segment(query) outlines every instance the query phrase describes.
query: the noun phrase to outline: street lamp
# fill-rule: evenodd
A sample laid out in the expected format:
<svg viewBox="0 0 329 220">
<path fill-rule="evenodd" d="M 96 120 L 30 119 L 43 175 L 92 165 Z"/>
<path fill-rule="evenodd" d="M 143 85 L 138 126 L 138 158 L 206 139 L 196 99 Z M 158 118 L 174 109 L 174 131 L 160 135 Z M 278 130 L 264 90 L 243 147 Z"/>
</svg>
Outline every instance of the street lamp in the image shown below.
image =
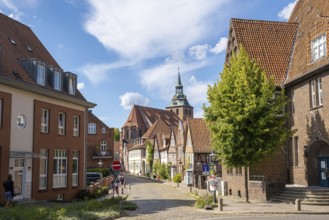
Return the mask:
<svg viewBox="0 0 329 220">
<path fill-rule="evenodd" d="M 102 173 L 101 170 L 101 168 L 103 164 L 102 160 L 100 159 L 98 163 L 98 164 L 100 168 L 100 173 Z M 102 184 L 102 175 L 101 177 L 101 186 Z"/>
<path fill-rule="evenodd" d="M 100 159 L 98 163 L 99 167 L 101 168 L 103 164 L 102 160 Z"/>
</svg>

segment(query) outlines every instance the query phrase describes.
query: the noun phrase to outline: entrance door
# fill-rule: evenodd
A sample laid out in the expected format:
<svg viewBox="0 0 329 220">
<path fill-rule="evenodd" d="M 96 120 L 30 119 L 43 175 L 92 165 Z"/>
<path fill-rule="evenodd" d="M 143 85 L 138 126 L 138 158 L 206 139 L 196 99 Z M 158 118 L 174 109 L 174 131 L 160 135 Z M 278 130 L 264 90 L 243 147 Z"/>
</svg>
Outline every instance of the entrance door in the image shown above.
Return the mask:
<svg viewBox="0 0 329 220">
<path fill-rule="evenodd" d="M 22 193 L 22 179 L 23 171 L 21 170 L 15 170 L 14 179 L 15 180 L 14 183 L 14 188 L 15 192 L 17 195 L 21 195 Z"/>
<path fill-rule="evenodd" d="M 329 176 L 328 169 L 329 157 L 320 157 L 318 158 L 319 176 L 319 182 L 320 186 L 327 187 L 329 187 Z"/>
</svg>

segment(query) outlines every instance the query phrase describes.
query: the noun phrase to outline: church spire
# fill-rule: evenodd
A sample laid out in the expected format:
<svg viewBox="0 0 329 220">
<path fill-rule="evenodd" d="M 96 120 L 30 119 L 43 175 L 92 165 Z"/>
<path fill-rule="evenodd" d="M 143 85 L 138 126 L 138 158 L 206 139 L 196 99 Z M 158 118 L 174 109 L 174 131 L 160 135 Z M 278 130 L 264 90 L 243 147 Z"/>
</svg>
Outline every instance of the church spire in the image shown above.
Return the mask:
<svg viewBox="0 0 329 220">
<path fill-rule="evenodd" d="M 180 75 L 179 69 L 179 65 L 178 67 L 178 76 L 177 85 L 175 86 L 182 86 Z"/>
<path fill-rule="evenodd" d="M 180 72 L 179 71 L 179 66 L 178 69 L 178 76 L 177 83 L 175 89 L 176 87 L 176 96 L 181 95 L 183 95 L 184 97 L 183 90 L 183 86 L 181 82 Z"/>
<path fill-rule="evenodd" d="M 193 108 L 189 103 L 186 96 L 183 92 L 183 86 L 181 82 L 180 71 L 178 66 L 178 68 L 177 83 L 175 87 L 175 94 L 172 99 L 169 106 L 165 108 L 168 110 L 173 111 L 183 120 L 184 120 L 188 117 L 193 118 Z"/>
</svg>

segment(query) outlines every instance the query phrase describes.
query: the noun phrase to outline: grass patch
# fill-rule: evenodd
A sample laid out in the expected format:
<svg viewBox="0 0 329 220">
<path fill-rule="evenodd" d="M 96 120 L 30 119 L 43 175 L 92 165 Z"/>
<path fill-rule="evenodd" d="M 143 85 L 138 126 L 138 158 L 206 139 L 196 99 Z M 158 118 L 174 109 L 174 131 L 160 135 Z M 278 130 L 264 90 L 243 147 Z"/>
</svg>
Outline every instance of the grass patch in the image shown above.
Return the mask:
<svg viewBox="0 0 329 220">
<path fill-rule="evenodd" d="M 77 220 L 81 219 L 88 220 L 94 220 L 103 218 L 107 217 L 112 219 L 127 215 L 123 212 L 126 210 L 135 210 L 137 207 L 137 205 L 131 202 L 127 201 L 127 197 L 111 197 L 113 198 L 101 200 L 103 201 L 91 200 L 68 203 L 48 203 L 42 204 L 38 203 L 30 204 L 17 204 L 10 208 L 4 208 L 0 210 L 0 220 L 57 220 Z"/>
</svg>

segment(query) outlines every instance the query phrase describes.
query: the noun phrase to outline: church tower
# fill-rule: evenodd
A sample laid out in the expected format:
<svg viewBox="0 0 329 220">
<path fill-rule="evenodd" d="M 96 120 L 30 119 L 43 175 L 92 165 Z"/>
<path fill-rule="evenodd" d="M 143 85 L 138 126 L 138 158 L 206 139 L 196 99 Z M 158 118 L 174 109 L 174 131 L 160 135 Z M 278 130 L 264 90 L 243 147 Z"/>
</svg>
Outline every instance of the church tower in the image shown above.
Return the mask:
<svg viewBox="0 0 329 220">
<path fill-rule="evenodd" d="M 175 94 L 172 99 L 168 107 L 166 107 L 167 110 L 175 112 L 180 118 L 181 120 L 185 120 L 188 118 L 193 118 L 193 108 L 189 103 L 186 97 L 183 92 L 183 84 L 182 86 L 179 69 L 178 67 L 178 76 L 177 83 L 175 87 Z"/>
</svg>

